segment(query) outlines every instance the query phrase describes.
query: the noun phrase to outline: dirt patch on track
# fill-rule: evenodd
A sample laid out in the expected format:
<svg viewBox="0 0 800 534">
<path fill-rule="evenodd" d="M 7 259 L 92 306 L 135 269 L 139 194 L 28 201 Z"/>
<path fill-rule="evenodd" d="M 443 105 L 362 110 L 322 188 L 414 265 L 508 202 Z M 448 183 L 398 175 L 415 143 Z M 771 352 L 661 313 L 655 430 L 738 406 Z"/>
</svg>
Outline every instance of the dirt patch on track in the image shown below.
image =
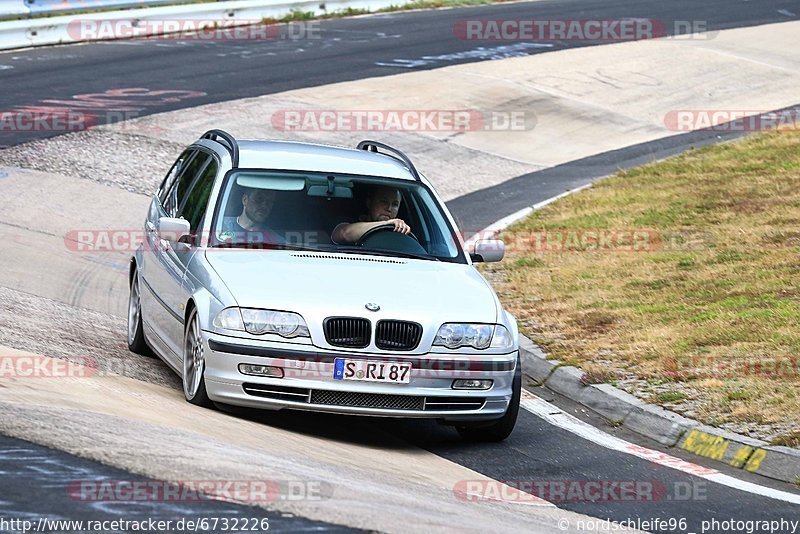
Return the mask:
<svg viewBox="0 0 800 534">
<path fill-rule="evenodd" d="M 48 299 L 0 287 L 0 344 L 22 350 L 27 350 L 50 357 L 68 359 L 82 363 L 94 363 L 99 374 L 115 374 L 180 390 L 180 380 L 165 364 L 158 359 L 139 356 L 128 351 L 125 339 L 126 325 L 125 319 L 85 309 L 77 308 Z"/>
</svg>

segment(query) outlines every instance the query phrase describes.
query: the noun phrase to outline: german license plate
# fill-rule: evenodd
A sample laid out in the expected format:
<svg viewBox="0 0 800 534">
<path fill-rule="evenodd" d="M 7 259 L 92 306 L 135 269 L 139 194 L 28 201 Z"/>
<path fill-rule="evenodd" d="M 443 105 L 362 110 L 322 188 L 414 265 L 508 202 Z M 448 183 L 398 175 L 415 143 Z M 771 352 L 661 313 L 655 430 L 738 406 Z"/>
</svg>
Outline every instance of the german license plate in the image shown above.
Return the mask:
<svg viewBox="0 0 800 534">
<path fill-rule="evenodd" d="M 342 358 L 336 358 L 335 362 L 333 378 L 337 380 L 345 380 L 379 382 L 398 383 L 409 384 L 412 365 L 407 363 L 361 360 L 354 360 Z"/>
</svg>

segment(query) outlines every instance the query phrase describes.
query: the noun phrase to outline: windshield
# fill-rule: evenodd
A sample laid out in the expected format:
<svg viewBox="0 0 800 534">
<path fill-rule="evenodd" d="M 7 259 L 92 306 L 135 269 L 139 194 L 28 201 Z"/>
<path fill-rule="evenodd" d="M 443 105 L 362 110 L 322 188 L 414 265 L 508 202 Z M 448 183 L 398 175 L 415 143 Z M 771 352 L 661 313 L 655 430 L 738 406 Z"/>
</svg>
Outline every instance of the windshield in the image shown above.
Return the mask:
<svg viewBox="0 0 800 534">
<path fill-rule="evenodd" d="M 362 253 L 465 263 L 465 258 L 447 218 L 427 187 L 421 183 L 361 176 L 303 172 L 250 170 L 234 170 L 228 175 L 219 198 L 212 233 L 211 247 L 279 248 L 303 249 L 347 253 Z"/>
</svg>

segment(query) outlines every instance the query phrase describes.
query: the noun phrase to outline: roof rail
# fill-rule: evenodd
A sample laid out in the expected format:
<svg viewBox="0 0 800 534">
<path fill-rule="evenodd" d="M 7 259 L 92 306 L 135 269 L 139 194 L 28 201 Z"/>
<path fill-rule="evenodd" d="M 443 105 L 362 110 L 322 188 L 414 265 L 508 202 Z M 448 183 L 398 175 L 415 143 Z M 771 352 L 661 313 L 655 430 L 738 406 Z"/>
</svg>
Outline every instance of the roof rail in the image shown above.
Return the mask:
<svg viewBox="0 0 800 534">
<path fill-rule="evenodd" d="M 385 154 L 404 163 L 416 180 L 422 182 L 421 178 L 411 159 L 407 157 L 404 153 L 397 149 L 380 142 L 369 140 L 364 140 L 357 144 L 357 149 L 361 150 L 365 150 L 378 153 L 378 149 L 381 149 L 390 153 L 389 154 Z"/>
<path fill-rule="evenodd" d="M 234 137 L 230 134 L 222 130 L 217 129 L 213 129 L 208 131 L 201 136 L 201 139 L 206 139 L 218 142 L 219 143 L 226 147 L 231 156 L 232 162 L 232 167 L 234 168 L 238 167 L 239 161 L 239 147 Z"/>
</svg>

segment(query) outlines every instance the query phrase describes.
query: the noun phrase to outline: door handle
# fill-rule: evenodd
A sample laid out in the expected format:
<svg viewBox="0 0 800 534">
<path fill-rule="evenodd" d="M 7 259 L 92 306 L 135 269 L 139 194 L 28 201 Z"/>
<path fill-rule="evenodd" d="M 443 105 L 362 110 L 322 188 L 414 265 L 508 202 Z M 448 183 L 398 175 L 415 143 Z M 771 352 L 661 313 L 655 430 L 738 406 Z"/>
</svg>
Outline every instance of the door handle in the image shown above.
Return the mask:
<svg viewBox="0 0 800 534">
<path fill-rule="evenodd" d="M 150 221 L 146 221 L 146 222 L 145 226 L 148 233 L 152 233 L 156 231 L 156 226 Z"/>
</svg>

